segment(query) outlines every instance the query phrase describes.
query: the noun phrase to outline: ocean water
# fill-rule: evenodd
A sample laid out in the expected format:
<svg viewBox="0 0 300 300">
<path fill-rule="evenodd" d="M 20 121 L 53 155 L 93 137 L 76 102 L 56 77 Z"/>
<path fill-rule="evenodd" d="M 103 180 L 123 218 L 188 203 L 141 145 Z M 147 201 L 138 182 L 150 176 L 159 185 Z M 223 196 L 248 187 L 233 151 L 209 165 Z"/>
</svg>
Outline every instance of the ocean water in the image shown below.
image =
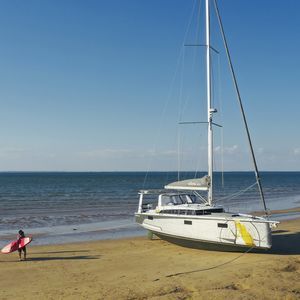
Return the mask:
<svg viewBox="0 0 300 300">
<path fill-rule="evenodd" d="M 137 209 L 138 201 L 138 196 L 137 192 L 141 189 L 161 189 L 165 184 L 177 180 L 178 174 L 174 172 L 110 172 L 58 173 L 52 172 L 14 173 L 0 173 L 0 247 L 15 238 L 19 229 L 23 229 L 26 234 L 34 236 L 34 244 L 43 244 L 73 242 L 100 239 L 107 239 L 146 234 L 134 221 L 134 213 Z M 263 209 L 256 186 L 246 190 L 256 181 L 252 172 L 226 172 L 224 176 L 224 185 L 222 181 L 222 174 L 217 173 L 214 182 L 215 190 L 214 194 L 217 204 L 221 204 L 230 211 L 246 213 Z M 268 209 L 282 209 L 300 207 L 300 172 L 262 172 L 261 177 L 264 189 Z M 180 175 L 182 179 L 205 175 L 187 172 Z M 238 192 L 247 190 L 242 194 Z"/>
</svg>

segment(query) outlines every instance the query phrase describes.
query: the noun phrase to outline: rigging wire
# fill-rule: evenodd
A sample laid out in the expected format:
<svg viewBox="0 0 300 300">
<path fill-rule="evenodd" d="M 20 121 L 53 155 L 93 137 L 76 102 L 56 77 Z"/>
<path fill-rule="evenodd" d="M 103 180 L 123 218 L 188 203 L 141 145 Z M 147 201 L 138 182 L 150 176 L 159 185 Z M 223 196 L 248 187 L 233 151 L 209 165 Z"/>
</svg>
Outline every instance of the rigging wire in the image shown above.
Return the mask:
<svg viewBox="0 0 300 300">
<path fill-rule="evenodd" d="M 183 100 L 183 87 L 184 75 L 185 57 L 185 48 L 183 47 L 182 66 L 180 79 L 179 98 L 179 109 L 178 113 L 177 138 L 177 153 L 178 161 L 177 174 L 178 182 L 180 179 L 180 127 L 179 122 L 181 118 L 181 112 L 180 108 L 182 104 Z"/>
<path fill-rule="evenodd" d="M 180 137 L 181 137 L 180 134 L 180 127 L 178 124 L 177 140 L 177 156 L 178 164 L 177 179 L 179 182 L 180 178 L 180 149 L 181 151 L 180 146 L 180 140 L 181 142 Z"/>
<path fill-rule="evenodd" d="M 195 44 L 196 46 L 199 42 L 200 36 L 200 20 L 202 0 L 199 1 L 196 1 L 200 3 L 199 4 L 196 17 L 196 30 L 195 37 L 191 39 L 195 39 Z M 189 94 L 185 97 L 185 101 L 181 103 L 181 106 L 179 106 L 179 109 L 181 109 L 181 117 L 185 111 L 187 107 L 188 102 L 190 98 L 190 94 Z M 191 71 L 195 73 L 196 65 L 198 51 L 196 49 L 193 51 L 192 60 L 192 67 Z M 185 43 L 186 38 L 186 36 L 184 41 Z M 181 118 L 178 120 L 181 121 Z M 184 47 L 185 49 L 185 44 Z"/>
<path fill-rule="evenodd" d="M 183 60 L 182 65 L 180 86 L 179 101 L 178 122 L 179 124 L 182 120 L 182 117 L 188 105 L 187 105 L 189 101 L 190 97 L 190 89 L 184 98 L 183 91 L 184 80 L 185 60 L 185 56 L 186 52 L 184 49 L 182 59 Z M 184 154 L 182 150 L 184 145 L 181 134 L 181 129 L 180 131 L 181 126 L 177 126 L 177 152 L 178 150 L 177 157 L 178 161 L 177 176 L 178 180 L 180 180 L 180 174 L 182 173 L 181 168 L 183 165 L 183 154 Z M 200 0 L 198 6 L 196 18 L 196 30 L 194 38 L 196 46 L 199 42 L 200 36 L 200 16 L 201 12 L 202 0 Z M 194 50 L 192 57 L 192 72 L 195 72 L 197 58 L 198 50 Z M 198 167 L 200 165 L 199 158 L 197 163 Z M 187 37 L 185 37 L 185 43 Z M 197 173 L 197 169 L 195 172 Z M 185 50 L 185 45 L 184 48 Z"/>
<path fill-rule="evenodd" d="M 225 185 L 224 182 L 224 131 L 222 126 L 221 131 L 221 185 L 224 190 Z"/>
<path fill-rule="evenodd" d="M 221 147 L 220 145 L 221 161 L 221 180 L 222 188 L 224 188 L 224 147 L 223 128 L 222 105 L 221 90 L 221 78 L 220 57 L 220 53 L 218 52 L 214 54 L 217 55 L 217 67 L 216 65 L 217 72 L 214 71 L 214 68 L 212 63 L 211 70 L 211 74 L 212 78 L 211 83 L 212 88 L 211 92 L 212 96 L 212 103 L 214 107 L 218 107 L 218 114 L 220 117 L 220 124 L 222 124 L 220 128 L 221 130 L 220 139 Z M 217 165 L 216 160 L 214 155 L 214 159 L 213 164 L 215 166 Z M 211 60 L 212 62 L 216 61 L 213 58 L 213 52 L 211 55 Z M 213 168 L 217 170 L 217 167 Z"/>
<path fill-rule="evenodd" d="M 200 0 L 199 3 L 198 8 L 198 12 L 196 16 L 196 26 L 195 39 L 195 43 L 196 45 L 200 43 L 200 27 L 201 29 L 200 23 L 201 17 L 200 19 L 201 12 L 202 0 Z M 195 69 L 196 61 L 197 51 L 195 48 L 194 54 L 193 65 Z"/>
<path fill-rule="evenodd" d="M 222 124 L 221 131 L 221 177 L 222 187 L 223 189 L 225 185 L 224 182 L 224 136 L 223 117 L 223 102 L 222 95 L 221 74 L 221 70 L 220 55 L 218 55 L 218 94 L 220 110 L 219 109 L 220 123 Z"/>
<path fill-rule="evenodd" d="M 220 198 L 216 201 L 214 202 L 216 203 L 220 201 L 226 200 L 229 199 L 233 199 L 241 195 L 246 192 L 252 188 L 257 185 L 257 182 L 256 182 L 244 189 L 227 196 Z"/>
<path fill-rule="evenodd" d="M 194 0 L 192 10 L 186 29 L 177 60 L 175 71 L 169 87 L 168 95 L 166 99 L 165 104 L 162 110 L 161 114 L 158 129 L 157 127 L 156 137 L 154 141 L 153 153 L 156 153 L 158 140 L 161 132 L 161 129 L 164 115 L 165 115 L 167 108 L 171 98 L 171 94 L 174 88 L 175 82 L 177 75 L 180 63 L 181 57 L 183 54 L 184 45 L 184 41 L 185 41 L 191 25 L 193 16 L 195 11 L 197 0 Z M 153 158 L 152 154 L 149 160 L 147 170 L 144 179 L 143 183 L 143 187 L 144 189 L 147 181 L 151 166 Z"/>
<path fill-rule="evenodd" d="M 194 174 L 194 178 L 196 178 L 198 173 L 199 171 L 200 173 L 200 165 L 202 160 L 199 154 L 196 165 L 196 168 Z M 199 141 L 201 141 L 202 137 L 203 136 L 202 131 L 199 130 Z M 202 148 L 201 144 L 200 142 L 199 152 L 201 152 Z"/>
<path fill-rule="evenodd" d="M 214 53 L 210 52 L 210 59 L 211 63 L 210 66 L 211 86 L 211 99 L 212 107 L 215 107 L 215 77 L 213 65 L 214 60 L 213 59 L 213 54 Z M 213 164 L 214 168 L 212 169 L 216 170 L 217 169 L 216 165 L 216 158 L 214 154 L 213 157 Z M 214 141 L 213 144 L 214 146 Z M 214 152 L 214 149 L 213 150 Z"/>
<path fill-rule="evenodd" d="M 255 170 L 254 170 L 258 187 L 265 212 L 267 216 L 269 215 L 269 211 L 267 209 L 264 197 L 264 195 L 263 191 L 259 174 L 253 147 L 247 122 L 244 110 L 240 93 L 236 78 L 235 73 L 231 59 L 228 46 L 227 41 L 224 30 L 222 21 L 220 15 L 218 6 L 216 0 L 213 0 L 216 13 L 224 45 L 229 65 L 236 92 L 239 105 L 243 120 L 246 131 L 248 141 L 254 167 Z"/>
</svg>

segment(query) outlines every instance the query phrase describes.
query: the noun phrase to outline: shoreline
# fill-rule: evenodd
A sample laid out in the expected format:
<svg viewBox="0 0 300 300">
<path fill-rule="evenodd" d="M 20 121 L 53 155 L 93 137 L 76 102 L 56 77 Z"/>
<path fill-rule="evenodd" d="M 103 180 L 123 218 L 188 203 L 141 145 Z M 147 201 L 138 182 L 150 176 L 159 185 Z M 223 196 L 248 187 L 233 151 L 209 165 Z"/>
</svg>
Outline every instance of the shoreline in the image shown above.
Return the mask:
<svg viewBox="0 0 300 300">
<path fill-rule="evenodd" d="M 19 262 L 17 252 L 7 255 L 1 254 L 0 259 L 1 268 L 0 293 L 0 299 L 181 299 L 243 299 L 247 294 L 247 299 L 300 299 L 300 219 L 281 221 L 278 228 L 273 233 L 273 246 L 271 250 L 261 253 L 250 252 L 246 253 L 211 251 L 181 247 L 159 239 L 149 240 L 145 236 L 141 237 L 94 241 L 42 246 L 28 245 L 28 261 Z"/>
<path fill-rule="evenodd" d="M 115 223 L 110 221 L 106 222 L 71 225 L 66 226 L 66 225 L 55 227 L 28 228 L 25 231 L 28 236 L 32 236 L 36 245 L 56 245 L 80 242 L 84 242 L 122 239 L 123 237 L 128 238 L 133 238 L 142 236 L 147 234 L 147 231 L 137 224 L 135 223 L 133 218 L 132 218 L 119 221 L 120 224 Z M 269 211 L 271 212 L 271 219 L 282 222 L 287 220 L 300 219 L 300 207 L 285 209 Z M 17 231 L 13 230 L 10 230 L 0 234 L 0 249 L 11 241 L 16 239 Z M 254 215 L 262 216 L 264 213 L 260 211 L 253 212 Z"/>
</svg>

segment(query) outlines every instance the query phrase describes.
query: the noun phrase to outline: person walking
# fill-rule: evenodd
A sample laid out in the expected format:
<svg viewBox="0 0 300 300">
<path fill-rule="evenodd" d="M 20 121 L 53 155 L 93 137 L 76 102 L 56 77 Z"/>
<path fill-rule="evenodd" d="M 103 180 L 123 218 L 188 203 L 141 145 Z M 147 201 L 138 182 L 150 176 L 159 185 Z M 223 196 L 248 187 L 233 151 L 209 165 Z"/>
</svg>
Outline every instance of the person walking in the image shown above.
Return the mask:
<svg viewBox="0 0 300 300">
<path fill-rule="evenodd" d="M 24 262 L 26 259 L 26 246 L 23 247 L 19 248 L 18 247 L 19 259 L 21 262 L 22 260 L 22 250 L 23 252 Z M 23 230 L 19 230 L 18 235 L 18 244 L 20 244 L 22 238 L 25 238 L 25 234 Z"/>
</svg>

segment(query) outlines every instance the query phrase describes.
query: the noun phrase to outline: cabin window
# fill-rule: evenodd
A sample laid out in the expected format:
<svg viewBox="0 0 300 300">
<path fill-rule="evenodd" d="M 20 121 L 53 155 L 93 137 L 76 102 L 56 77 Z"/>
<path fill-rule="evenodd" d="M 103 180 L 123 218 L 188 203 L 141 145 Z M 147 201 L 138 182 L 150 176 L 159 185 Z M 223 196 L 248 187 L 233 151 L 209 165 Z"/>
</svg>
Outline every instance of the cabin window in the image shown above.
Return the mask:
<svg viewBox="0 0 300 300">
<path fill-rule="evenodd" d="M 180 195 L 174 195 L 172 196 L 171 197 L 172 202 L 174 205 L 183 204 L 182 199 L 181 201 Z"/>
<path fill-rule="evenodd" d="M 178 214 L 178 211 L 176 210 L 161 210 L 160 213 L 171 214 Z"/>
<path fill-rule="evenodd" d="M 223 213 L 224 211 L 224 209 L 222 208 L 218 208 L 214 209 L 211 209 L 210 212 L 215 213 Z"/>
<path fill-rule="evenodd" d="M 228 224 L 222 223 L 218 223 L 218 227 L 223 228 L 228 228 Z"/>
<path fill-rule="evenodd" d="M 211 215 L 213 213 L 220 213 L 224 212 L 223 208 L 219 208 L 215 209 L 201 210 L 197 210 L 195 211 L 196 215 Z"/>
<path fill-rule="evenodd" d="M 180 195 L 181 200 L 183 204 L 192 204 L 193 202 L 190 196 L 191 195 L 184 194 L 182 195 Z"/>
<path fill-rule="evenodd" d="M 151 209 L 152 209 L 152 204 L 150 203 L 146 203 L 142 204 L 142 212 L 146 212 Z"/>
<path fill-rule="evenodd" d="M 188 220 L 184 220 L 184 224 L 187 225 L 192 225 L 192 221 Z"/>
<path fill-rule="evenodd" d="M 202 202 L 200 201 L 199 200 L 195 195 L 191 194 L 192 195 L 187 195 L 187 196 L 189 199 L 188 204 L 189 202 L 190 204 L 189 200 L 190 201 L 193 203 L 198 203 Z"/>
<path fill-rule="evenodd" d="M 153 220 L 153 216 L 148 216 L 149 221 L 150 220 Z"/>
<path fill-rule="evenodd" d="M 196 211 L 194 210 L 187 210 L 187 215 L 195 215 L 196 213 Z"/>
<path fill-rule="evenodd" d="M 163 206 L 168 205 L 172 205 L 172 203 L 170 197 L 166 195 L 162 195 L 161 200 L 161 205 Z"/>
<path fill-rule="evenodd" d="M 162 195 L 161 200 L 161 204 L 162 206 L 171 205 L 179 205 L 187 202 L 183 199 L 181 195 Z"/>
</svg>

